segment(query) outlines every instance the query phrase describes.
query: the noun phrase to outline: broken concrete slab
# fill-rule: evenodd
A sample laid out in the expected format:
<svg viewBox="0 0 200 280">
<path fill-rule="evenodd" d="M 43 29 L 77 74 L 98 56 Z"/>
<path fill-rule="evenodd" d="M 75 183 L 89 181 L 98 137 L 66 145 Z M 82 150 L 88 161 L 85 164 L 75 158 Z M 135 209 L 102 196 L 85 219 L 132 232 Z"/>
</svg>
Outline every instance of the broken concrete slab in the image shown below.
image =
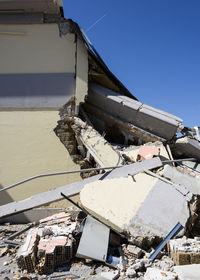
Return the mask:
<svg viewBox="0 0 200 280">
<path fill-rule="evenodd" d="M 90 154 L 92 155 L 94 159 L 101 167 L 106 166 L 113 166 L 120 165 L 123 163 L 123 159 L 119 153 L 113 149 L 113 148 L 109 142 L 105 140 L 105 138 L 98 133 L 94 128 L 90 126 L 85 123 L 80 119 L 74 116 L 73 120 L 75 124 L 79 129 L 80 130 L 78 133 L 77 137 L 80 137 L 80 139 L 82 143 Z"/>
<path fill-rule="evenodd" d="M 41 193 L 33 196 L 27 199 L 17 202 L 12 202 L 2 206 L 0 206 L 0 219 L 6 217 L 14 215 L 28 210 L 34 208 L 60 200 L 63 197 L 59 194 L 62 192 L 68 196 L 72 196 L 79 193 L 84 186 L 86 184 L 90 182 L 98 180 L 102 180 L 105 178 L 118 178 L 122 176 L 128 176 L 128 174 L 134 175 L 140 172 L 144 169 L 152 169 L 157 168 L 162 166 L 162 163 L 159 158 L 153 158 L 153 159 L 135 163 L 113 170 L 104 174 L 94 176 L 86 179 L 82 181 L 59 187 L 53 190 Z"/>
<path fill-rule="evenodd" d="M 108 244 L 109 240 L 110 229 L 106 226 L 96 220 L 92 217 L 91 216 L 87 216 L 83 231 L 78 248 L 76 255 L 77 257 L 90 259 L 94 259 L 100 261 L 105 262 L 107 257 Z"/>
<path fill-rule="evenodd" d="M 176 133 L 182 123 L 181 119 L 173 115 L 144 104 L 140 102 L 134 100 L 128 97 L 125 97 L 114 91 L 112 91 L 101 86 L 96 84 L 91 84 L 88 95 L 87 102 L 94 105 L 99 108 L 100 108 L 114 116 L 133 124 L 168 140 L 170 140 Z"/>
<path fill-rule="evenodd" d="M 147 270 L 144 276 L 144 280 L 176 280 L 177 278 L 177 274 L 173 272 L 166 271 L 160 270 L 156 268 L 147 268 Z"/>
<path fill-rule="evenodd" d="M 200 163 L 200 142 L 195 139 L 186 136 L 178 139 L 177 139 L 175 143 L 170 145 L 173 154 L 178 158 L 182 158 L 186 157 L 191 158 L 196 158 Z"/>
<path fill-rule="evenodd" d="M 184 173 L 179 171 L 176 167 L 173 167 L 169 165 L 166 165 L 162 171 L 159 173 L 166 178 L 170 179 L 173 183 L 182 185 L 186 187 L 187 189 L 188 190 L 194 194 L 200 194 L 200 180 L 196 178 L 191 176 L 188 174 L 184 174 Z"/>
<path fill-rule="evenodd" d="M 200 164 L 197 162 L 187 161 L 184 161 L 180 162 L 183 167 L 187 167 L 193 171 L 197 173 L 194 174 L 199 174 L 200 172 Z"/>
<path fill-rule="evenodd" d="M 199 280 L 200 272 L 200 264 L 192 264 L 190 265 L 185 265 L 175 266 L 174 269 L 175 273 L 177 273 L 178 277 L 179 280 Z"/>
<path fill-rule="evenodd" d="M 188 198 L 185 197 L 185 194 L 176 189 L 175 185 L 164 182 L 147 174 L 142 173 L 136 175 L 133 179 L 130 175 L 128 178 L 109 179 L 102 181 L 93 182 L 85 185 L 80 194 L 80 199 L 83 207 L 107 224 L 121 232 L 125 232 L 129 235 L 135 237 L 139 236 L 148 237 L 154 236 L 165 237 L 177 223 L 179 221 L 184 227 L 190 216 L 190 212 L 188 206 Z M 169 214 L 173 212 L 173 216 Z"/>
</svg>

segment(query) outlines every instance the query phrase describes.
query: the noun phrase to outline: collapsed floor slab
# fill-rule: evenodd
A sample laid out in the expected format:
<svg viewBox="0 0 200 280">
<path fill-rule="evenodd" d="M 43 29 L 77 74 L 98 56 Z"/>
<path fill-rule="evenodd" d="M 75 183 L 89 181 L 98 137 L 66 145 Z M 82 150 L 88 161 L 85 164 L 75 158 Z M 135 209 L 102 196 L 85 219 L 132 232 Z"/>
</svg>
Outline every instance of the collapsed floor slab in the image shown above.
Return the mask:
<svg viewBox="0 0 200 280">
<path fill-rule="evenodd" d="M 178 184 L 185 186 L 188 190 L 194 194 L 199 194 L 200 196 L 200 181 L 198 178 L 192 177 L 192 176 L 188 174 L 184 174 L 184 173 L 179 171 L 176 167 L 173 167 L 169 165 L 166 165 L 162 171 L 160 172 L 162 175 L 163 176 L 170 179 L 173 183 Z"/>
<path fill-rule="evenodd" d="M 105 178 L 117 178 L 123 176 L 128 176 L 129 173 L 134 175 L 140 172 L 144 169 L 152 169 L 157 168 L 162 166 L 162 161 L 158 158 L 155 158 L 141 162 L 134 163 L 126 166 L 124 166 L 118 169 L 114 169 L 111 171 L 104 174 L 94 176 L 86 179 L 80 182 L 73 183 L 71 184 L 56 188 L 50 191 L 41 193 L 24 200 L 17 202 L 12 202 L 2 206 L 0 206 L 0 219 L 19 213 L 26 211 L 30 209 L 34 208 L 54 202 L 62 199 L 61 192 L 68 196 L 72 196 L 79 193 L 84 186 L 86 184 L 92 181 L 102 180 Z"/>
<path fill-rule="evenodd" d="M 80 199 L 82 204 L 87 210 L 112 227 L 121 232 L 125 232 L 129 235 L 136 237 L 140 236 L 145 237 L 156 236 L 165 237 L 178 222 L 185 226 L 190 216 L 190 213 L 188 205 L 188 197 L 173 185 L 169 184 L 151 176 L 143 173 L 137 175 L 133 178 L 130 176 L 126 178 L 122 177 L 117 179 L 110 179 L 102 181 L 98 181 L 87 184 L 82 190 L 80 194 Z"/>
<path fill-rule="evenodd" d="M 123 163 L 123 159 L 118 152 L 113 149 L 109 142 L 108 142 L 91 126 L 87 125 L 80 119 L 76 117 L 73 118 L 74 124 L 73 126 L 77 126 L 78 127 L 74 130 L 78 130 L 78 132 L 76 136 L 78 142 L 81 142 L 87 150 L 93 157 L 96 162 L 101 166 L 111 166 L 120 165 Z"/>
<path fill-rule="evenodd" d="M 121 95 L 118 93 L 105 88 L 97 84 L 91 84 L 89 88 L 89 92 L 87 102 L 94 105 L 115 116 L 130 123 L 132 123 L 139 127 L 144 129 L 168 140 L 170 140 L 176 133 L 179 127 L 181 127 L 182 121 L 181 119 L 173 115 L 144 104 L 140 102 L 134 100 L 128 97 Z"/>
</svg>

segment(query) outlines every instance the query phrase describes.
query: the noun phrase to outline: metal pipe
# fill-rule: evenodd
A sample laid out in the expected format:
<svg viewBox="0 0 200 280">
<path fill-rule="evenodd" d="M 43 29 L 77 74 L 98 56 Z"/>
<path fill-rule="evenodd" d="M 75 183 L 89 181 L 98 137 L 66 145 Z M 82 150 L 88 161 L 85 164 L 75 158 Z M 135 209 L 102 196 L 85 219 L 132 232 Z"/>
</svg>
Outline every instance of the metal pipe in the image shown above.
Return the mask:
<svg viewBox="0 0 200 280">
<path fill-rule="evenodd" d="M 2 189 L 0 189 L 0 192 L 2 192 L 15 187 L 22 184 L 38 178 L 52 176 L 63 175 L 70 174 L 87 172 L 94 171 L 99 171 L 103 170 L 112 169 L 123 167 L 126 165 L 117 165 L 119 166 L 102 167 L 96 168 L 92 168 L 77 170 L 69 171 L 65 171 L 53 173 L 40 174 L 23 180 L 11 185 L 6 187 Z M 175 162 L 188 161 L 196 161 L 196 159 L 194 158 L 190 158 L 186 159 L 168 160 L 162 161 L 163 164 L 167 164 Z"/>
<path fill-rule="evenodd" d="M 6 244 L 10 245 L 11 246 L 21 246 L 22 244 L 22 243 L 15 241 L 13 241 L 6 239 L 1 240 Z"/>
<path fill-rule="evenodd" d="M 166 160 L 162 161 L 163 164 L 176 163 L 176 162 L 189 161 L 196 161 L 194 162 L 198 161 L 194 158 L 187 158 L 185 159 L 180 159 L 170 160 Z"/>
<path fill-rule="evenodd" d="M 119 168 L 125 165 L 120 165 L 118 166 L 103 167 L 97 168 L 92 168 L 77 170 L 69 171 L 65 171 L 53 173 L 42 174 L 31 177 L 28 178 L 11 185 L 6 187 L 2 189 L 0 189 L 0 192 L 2 192 L 15 187 L 22 184 L 38 178 L 50 176 L 62 175 L 66 174 L 70 174 L 86 172 L 95 171 L 99 171 L 108 169 L 112 169 Z"/>
</svg>

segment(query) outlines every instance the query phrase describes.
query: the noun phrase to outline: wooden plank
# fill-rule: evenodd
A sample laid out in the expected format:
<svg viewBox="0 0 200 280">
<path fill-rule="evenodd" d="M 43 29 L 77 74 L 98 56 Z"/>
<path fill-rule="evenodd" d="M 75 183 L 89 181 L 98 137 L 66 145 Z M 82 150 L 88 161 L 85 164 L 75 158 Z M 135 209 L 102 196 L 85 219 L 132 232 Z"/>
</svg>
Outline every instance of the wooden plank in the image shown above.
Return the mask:
<svg viewBox="0 0 200 280">
<path fill-rule="evenodd" d="M 98 180 L 102 180 L 107 179 L 124 177 L 130 175 L 134 175 L 138 173 L 143 171 L 143 169 L 150 169 L 157 168 L 162 166 L 162 161 L 158 158 L 154 158 L 149 160 L 138 162 L 119 168 L 115 170 L 115 169 L 102 175 L 97 175 L 86 179 L 82 181 L 59 187 L 55 189 L 45 192 L 37 194 L 26 199 L 18 202 L 12 202 L 5 205 L 0 206 L 0 219 L 19 213 L 38 207 L 63 199 L 60 193 L 63 192 L 67 196 L 72 196 L 78 194 L 84 186 L 86 184 Z"/>
</svg>

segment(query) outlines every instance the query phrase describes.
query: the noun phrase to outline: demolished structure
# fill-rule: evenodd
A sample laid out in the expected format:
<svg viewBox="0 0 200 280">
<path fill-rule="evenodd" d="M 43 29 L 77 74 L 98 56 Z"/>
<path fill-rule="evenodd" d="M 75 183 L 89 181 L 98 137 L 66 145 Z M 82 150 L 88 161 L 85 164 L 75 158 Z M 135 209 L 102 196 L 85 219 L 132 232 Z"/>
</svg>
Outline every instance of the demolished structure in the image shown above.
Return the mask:
<svg viewBox="0 0 200 280">
<path fill-rule="evenodd" d="M 126 88 L 110 71 L 82 30 L 75 22 L 64 18 L 61 1 L 45 0 L 6 0 L 0 2 L 0 34 L 1 80 L 0 100 L 1 156 L 0 207 L 1 241 L 3 268 L 15 263 L 18 267 L 18 279 L 22 279 L 25 270 L 29 277 L 37 278 L 39 274 L 54 278 L 59 277 L 74 279 L 74 275 L 79 278 L 102 279 L 132 278 L 141 279 L 184 279 L 186 272 L 181 266 L 188 266 L 191 271 L 190 277 L 198 271 L 200 276 L 199 238 L 200 234 L 200 175 L 200 135 L 198 127 L 192 128 L 184 127 L 182 120 L 171 114 L 144 104 L 129 92 Z M 37 208 L 51 203 L 62 209 L 71 202 L 79 208 L 72 209 L 50 216 L 57 209 Z M 23 223 L 32 222 L 29 226 L 20 231 L 15 230 L 16 225 L 8 225 L 3 223 Z M 78 195 L 79 204 L 68 198 Z M 11 255 L 15 256 L 14 260 L 7 260 Z M 68 200 L 68 204 L 63 203 L 63 197 Z M 86 274 L 79 273 L 83 267 Z M 0 272 L 5 274 L 6 268 Z"/>
</svg>

